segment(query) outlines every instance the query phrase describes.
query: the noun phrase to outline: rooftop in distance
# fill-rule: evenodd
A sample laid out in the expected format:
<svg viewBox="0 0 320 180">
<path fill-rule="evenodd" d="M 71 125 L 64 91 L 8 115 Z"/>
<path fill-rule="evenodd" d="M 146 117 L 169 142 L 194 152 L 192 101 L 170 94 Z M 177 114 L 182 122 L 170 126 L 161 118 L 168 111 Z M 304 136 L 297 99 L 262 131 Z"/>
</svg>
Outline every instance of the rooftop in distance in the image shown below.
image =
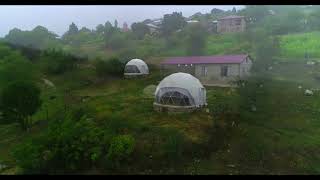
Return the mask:
<svg viewBox="0 0 320 180">
<path fill-rule="evenodd" d="M 239 55 L 230 55 L 212 56 L 199 56 L 181 57 L 171 57 L 167 59 L 163 62 L 160 64 L 219 64 L 230 63 L 237 64 L 242 62 L 250 55 L 245 54 L 241 54 Z"/>
</svg>

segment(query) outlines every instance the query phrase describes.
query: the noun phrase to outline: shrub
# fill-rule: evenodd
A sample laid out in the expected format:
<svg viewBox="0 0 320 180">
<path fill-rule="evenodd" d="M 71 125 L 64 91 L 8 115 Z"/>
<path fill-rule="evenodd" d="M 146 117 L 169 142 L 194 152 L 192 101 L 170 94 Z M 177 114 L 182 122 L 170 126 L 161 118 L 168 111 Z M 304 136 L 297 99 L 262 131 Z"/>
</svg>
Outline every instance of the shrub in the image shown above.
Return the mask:
<svg viewBox="0 0 320 180">
<path fill-rule="evenodd" d="M 39 88 L 32 83 L 28 82 L 18 82 L 20 81 L 9 84 L 1 93 L 0 101 L 0 105 L 4 118 L 4 119 L 8 119 L 19 122 L 23 130 L 27 130 L 31 123 L 30 117 L 37 111 L 41 104 L 40 96 L 40 92 Z"/>
<path fill-rule="evenodd" d="M 169 161 L 173 161 L 178 160 L 182 158 L 183 148 L 184 150 L 185 141 L 184 136 L 180 133 L 174 130 L 169 130 L 164 134 L 166 134 L 166 138 L 167 138 L 163 146 L 164 153 L 166 157 Z"/>
<path fill-rule="evenodd" d="M 130 156 L 134 149 L 135 143 L 135 139 L 130 135 L 121 135 L 113 138 L 110 145 L 107 156 L 108 160 L 110 160 L 113 166 L 114 165 L 119 166 L 119 163 L 124 160 L 128 159 L 129 155 Z"/>
<path fill-rule="evenodd" d="M 106 131 L 98 126 L 94 121 L 89 119 L 84 116 L 80 120 L 76 121 L 68 116 L 65 119 L 51 120 L 48 130 L 44 132 L 42 136 L 29 139 L 27 142 L 23 143 L 16 148 L 13 153 L 18 165 L 23 169 L 25 173 L 69 173 L 78 171 L 99 164 L 102 159 L 102 154 L 104 154 L 109 144 L 110 137 L 112 136 L 109 131 Z"/>
<path fill-rule="evenodd" d="M 114 77 L 118 76 L 119 77 L 123 75 L 124 69 L 124 65 L 119 59 L 115 58 L 111 58 L 105 61 L 100 59 L 97 59 L 95 64 L 96 70 L 97 75 L 101 77 L 110 76 L 114 76 Z"/>
<path fill-rule="evenodd" d="M 44 51 L 40 57 L 40 62 L 41 60 L 43 70 L 47 73 L 52 74 L 60 74 L 70 70 L 74 68 L 75 67 L 75 63 L 77 59 L 77 58 L 71 55 L 63 53 L 62 51 L 52 50 L 47 50 L 49 51 Z"/>
</svg>

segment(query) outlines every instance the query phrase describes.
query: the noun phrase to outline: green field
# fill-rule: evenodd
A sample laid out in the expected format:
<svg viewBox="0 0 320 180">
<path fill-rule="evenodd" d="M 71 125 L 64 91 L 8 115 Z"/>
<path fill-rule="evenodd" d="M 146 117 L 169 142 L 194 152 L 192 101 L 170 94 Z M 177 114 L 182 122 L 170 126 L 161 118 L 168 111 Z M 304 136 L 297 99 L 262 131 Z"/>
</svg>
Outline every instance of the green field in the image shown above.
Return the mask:
<svg viewBox="0 0 320 180">
<path fill-rule="evenodd" d="M 309 53 L 310 58 L 320 58 L 320 50 L 319 52 L 320 45 L 320 32 L 310 32 L 308 33 L 292 34 L 281 36 L 280 41 L 281 51 L 281 55 L 282 57 L 291 58 L 304 58 L 305 56 L 305 52 Z"/>
</svg>

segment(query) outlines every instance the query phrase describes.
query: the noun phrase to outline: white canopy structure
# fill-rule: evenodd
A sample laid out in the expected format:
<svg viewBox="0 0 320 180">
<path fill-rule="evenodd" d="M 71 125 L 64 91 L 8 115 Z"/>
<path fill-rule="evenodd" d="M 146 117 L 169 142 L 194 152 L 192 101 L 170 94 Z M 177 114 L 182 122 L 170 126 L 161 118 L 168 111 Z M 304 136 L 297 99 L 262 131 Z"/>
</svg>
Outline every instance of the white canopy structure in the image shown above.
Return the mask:
<svg viewBox="0 0 320 180">
<path fill-rule="evenodd" d="M 163 79 L 159 84 L 156 89 L 155 94 L 155 103 L 161 105 L 179 106 L 196 107 L 201 107 L 207 105 L 206 98 L 206 90 L 198 79 L 191 75 L 186 73 L 175 73 L 168 76 Z"/>
<path fill-rule="evenodd" d="M 149 74 L 149 70 L 147 65 L 143 60 L 139 59 L 133 59 L 131 60 L 125 65 L 125 69 L 124 74 L 125 76 L 129 76 L 134 75 L 132 76 L 141 75 L 145 75 Z"/>
</svg>

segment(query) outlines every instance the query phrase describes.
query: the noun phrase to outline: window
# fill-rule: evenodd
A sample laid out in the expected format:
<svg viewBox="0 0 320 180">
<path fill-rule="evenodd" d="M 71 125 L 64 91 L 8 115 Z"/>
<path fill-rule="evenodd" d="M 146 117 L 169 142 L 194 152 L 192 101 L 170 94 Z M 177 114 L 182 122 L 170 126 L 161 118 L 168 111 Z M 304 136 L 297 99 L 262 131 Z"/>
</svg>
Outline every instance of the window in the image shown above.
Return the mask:
<svg viewBox="0 0 320 180">
<path fill-rule="evenodd" d="M 138 70 L 137 66 L 133 65 L 129 65 L 125 66 L 125 73 L 140 73 L 139 68 Z"/>
<path fill-rule="evenodd" d="M 228 76 L 228 66 L 222 66 L 221 69 L 221 76 L 224 77 Z"/>
<path fill-rule="evenodd" d="M 241 25 L 241 19 L 236 19 L 235 24 L 237 25 Z"/>
<path fill-rule="evenodd" d="M 175 91 L 170 91 L 168 92 L 167 92 L 161 96 L 160 101 L 161 104 L 169 105 L 182 106 L 189 106 L 191 105 L 189 99 L 189 97 L 179 92 Z"/>
<path fill-rule="evenodd" d="M 207 76 L 207 67 L 205 66 L 201 66 L 201 76 Z"/>
</svg>

